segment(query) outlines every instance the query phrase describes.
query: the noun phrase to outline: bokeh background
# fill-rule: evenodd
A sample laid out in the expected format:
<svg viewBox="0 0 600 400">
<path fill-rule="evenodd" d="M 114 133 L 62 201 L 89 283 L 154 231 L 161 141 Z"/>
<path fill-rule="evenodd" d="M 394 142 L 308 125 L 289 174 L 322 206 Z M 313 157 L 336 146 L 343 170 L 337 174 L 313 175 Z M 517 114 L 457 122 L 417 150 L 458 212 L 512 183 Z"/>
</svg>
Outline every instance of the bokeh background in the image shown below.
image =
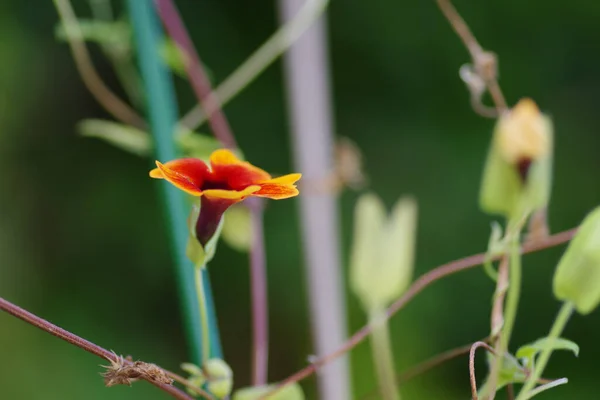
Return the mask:
<svg viewBox="0 0 600 400">
<path fill-rule="evenodd" d="M 98 140 L 79 137 L 73 127 L 83 118 L 109 118 L 86 91 L 76 71 L 68 47 L 53 36 L 57 15 L 51 1 L 0 1 L 0 295 L 104 347 L 173 369 L 187 358 L 157 185 L 146 176 L 151 163 Z M 440 264 L 485 249 L 492 219 L 477 209 L 480 176 L 493 123 L 474 114 L 457 71 L 469 56 L 432 1 L 333 0 L 328 15 L 337 134 L 353 139 L 363 151 L 371 188 L 390 204 L 403 194 L 415 194 L 420 205 L 417 276 Z M 557 1 L 493 0 L 482 2 L 459 0 L 455 3 L 483 45 L 500 55 L 501 84 L 511 105 L 523 96 L 531 96 L 553 117 L 556 131 L 555 180 L 549 216 L 552 232 L 574 227 L 592 207 L 600 203 L 600 142 L 598 108 L 600 85 L 600 3 L 587 0 Z M 98 359 L 5 314 L 0 314 L 0 399 L 164 399 L 165 394 L 144 383 L 105 389 L 99 376 Z M 439 352 L 487 336 L 493 284 L 479 268 L 434 284 L 390 322 L 397 366 L 400 371 Z M 270 203 L 266 216 L 271 328 L 271 381 L 279 380 L 305 365 L 311 348 L 301 245 L 298 231 L 297 200 Z M 275 1 L 180 0 L 179 5 L 201 55 L 219 83 L 277 27 Z M 247 158 L 269 171 L 284 173 L 292 170 L 281 62 L 277 62 L 225 109 Z M 222 244 L 211 271 L 226 358 L 235 369 L 237 386 L 249 384 L 250 329 L 247 257 Z M 569 385 L 546 393 L 544 399 L 592 399 L 597 397 L 600 319 L 597 311 L 586 317 L 574 316 L 564 335 L 581 345 L 581 357 L 557 353 L 546 374 L 552 377 L 569 376 Z M 513 341 L 515 346 L 545 335 L 559 306 L 551 295 L 551 277 L 562 247 L 525 257 L 523 296 Z M 467 361 L 464 357 L 406 384 L 402 389 L 407 399 L 466 399 L 469 395 Z M 354 392 L 357 398 L 375 387 L 368 344 L 362 344 L 351 355 Z M 348 253 L 355 193 L 345 192 L 340 198 L 345 261 Z M 117 79 L 97 46 L 91 46 L 99 71 L 114 88 Z M 350 332 L 366 322 L 357 301 L 348 293 Z M 193 105 L 193 97 L 184 80 L 177 81 L 181 110 Z M 313 378 L 303 382 L 308 398 L 317 398 Z M 90 15 L 87 1 L 73 1 L 80 16 Z"/>
</svg>

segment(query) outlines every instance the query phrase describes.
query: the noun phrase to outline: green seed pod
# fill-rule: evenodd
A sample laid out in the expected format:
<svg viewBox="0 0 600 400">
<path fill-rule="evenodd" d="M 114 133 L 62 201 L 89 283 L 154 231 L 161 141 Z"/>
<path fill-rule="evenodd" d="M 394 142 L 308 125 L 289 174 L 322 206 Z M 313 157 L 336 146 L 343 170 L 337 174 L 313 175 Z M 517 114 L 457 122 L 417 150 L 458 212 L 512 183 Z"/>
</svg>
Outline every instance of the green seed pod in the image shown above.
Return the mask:
<svg viewBox="0 0 600 400">
<path fill-rule="evenodd" d="M 221 359 L 214 358 L 206 361 L 203 366 L 203 370 L 207 380 L 207 389 L 219 399 L 224 398 L 230 395 L 233 387 L 233 372 L 227 363 Z"/>
<path fill-rule="evenodd" d="M 517 218 L 526 213 L 545 207 L 549 201 L 551 183 L 552 161 L 552 142 L 553 132 L 551 120 L 542 114 L 534 102 L 529 99 L 523 99 L 509 112 L 500 117 L 496 126 L 485 166 L 480 193 L 480 205 L 483 210 L 492 214 L 500 214 L 509 218 L 513 217 Z"/>
<path fill-rule="evenodd" d="M 586 217 L 559 263 L 553 281 L 554 294 L 558 299 L 572 302 L 579 313 L 587 314 L 594 310 L 600 302 L 600 207 L 597 207 Z"/>
</svg>

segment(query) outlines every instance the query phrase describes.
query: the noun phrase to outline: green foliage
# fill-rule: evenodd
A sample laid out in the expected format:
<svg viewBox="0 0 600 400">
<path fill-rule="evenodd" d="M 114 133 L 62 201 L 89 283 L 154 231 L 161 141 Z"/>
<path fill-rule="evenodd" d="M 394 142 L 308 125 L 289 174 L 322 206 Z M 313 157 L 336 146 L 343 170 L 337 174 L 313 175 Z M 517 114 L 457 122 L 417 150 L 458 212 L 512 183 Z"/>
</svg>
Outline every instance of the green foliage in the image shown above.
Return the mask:
<svg viewBox="0 0 600 400">
<path fill-rule="evenodd" d="M 587 314 L 593 311 L 600 302 L 600 207 L 596 207 L 584 220 L 560 261 L 556 270 L 553 283 L 554 293 L 558 299 L 572 302 L 579 313 Z"/>
<path fill-rule="evenodd" d="M 200 367 L 194 364 L 190 363 L 182 363 L 180 368 L 189 374 L 189 376 L 187 379 L 189 383 L 196 387 L 201 388 L 206 382 L 206 377 L 204 373 Z M 192 395 L 195 395 L 197 392 L 189 388 L 186 388 L 187 392 Z"/>
<path fill-rule="evenodd" d="M 127 54 L 131 53 L 131 38 L 132 36 L 130 24 L 124 20 L 108 21 L 79 19 L 78 24 L 81 35 L 80 37 L 77 29 L 67 29 L 64 24 L 60 23 L 55 27 L 55 35 L 57 39 L 64 41 L 75 39 L 97 43 L 102 46 L 107 50 L 121 54 Z"/>
<path fill-rule="evenodd" d="M 186 66 L 187 61 L 186 59 L 186 55 L 172 39 L 168 38 L 162 42 L 159 52 L 161 56 L 164 61 L 175 74 L 182 78 L 187 79 Z"/>
<path fill-rule="evenodd" d="M 221 233 L 222 239 L 230 246 L 236 250 L 242 252 L 248 252 L 250 248 L 252 240 L 251 223 L 251 218 L 249 209 L 241 204 L 237 204 L 228 209 L 225 216 Z"/>
<path fill-rule="evenodd" d="M 401 295 L 412 279 L 417 216 L 417 204 L 412 198 L 399 199 L 388 218 L 382 201 L 374 194 L 365 194 L 359 198 L 355 208 L 355 219 L 354 234 L 351 258 L 350 276 L 352 289 L 362 302 L 366 311 L 380 309 Z"/>
<path fill-rule="evenodd" d="M 152 141 L 150 135 L 146 132 L 131 126 L 107 120 L 93 119 L 87 119 L 78 123 L 77 129 L 82 136 L 95 137 L 103 140 L 121 149 L 140 156 L 149 156 L 152 150 Z"/>
<path fill-rule="evenodd" d="M 206 375 L 207 381 L 206 385 L 208 390 L 218 398 L 221 399 L 230 395 L 233 387 L 233 372 L 228 364 L 223 360 L 214 358 L 206 361 L 206 362 L 203 366 L 203 370 Z"/>
<path fill-rule="evenodd" d="M 190 233 L 186 249 L 186 255 L 194 264 L 198 268 L 204 268 L 214 257 L 223 226 L 225 217 L 222 217 L 214 234 L 208 241 L 205 246 L 202 246 L 196 237 L 195 229 L 196 221 L 197 221 L 201 210 L 197 205 L 193 205 L 188 221 Z"/>
<path fill-rule="evenodd" d="M 517 358 L 523 360 L 524 367 L 530 367 L 534 365 L 535 357 L 548 346 L 553 350 L 568 350 L 573 352 L 577 357 L 579 353 L 579 346 L 575 343 L 569 340 L 562 338 L 551 338 L 545 337 L 535 341 L 535 342 L 522 346 L 517 350 L 516 355 Z"/>
<path fill-rule="evenodd" d="M 233 400 L 257 400 L 274 389 L 277 385 L 264 385 L 266 386 L 248 387 L 237 390 L 233 395 Z M 269 397 L 272 400 L 304 400 L 305 398 L 303 391 L 298 383 L 294 383 L 285 387 L 279 392 Z"/>
</svg>

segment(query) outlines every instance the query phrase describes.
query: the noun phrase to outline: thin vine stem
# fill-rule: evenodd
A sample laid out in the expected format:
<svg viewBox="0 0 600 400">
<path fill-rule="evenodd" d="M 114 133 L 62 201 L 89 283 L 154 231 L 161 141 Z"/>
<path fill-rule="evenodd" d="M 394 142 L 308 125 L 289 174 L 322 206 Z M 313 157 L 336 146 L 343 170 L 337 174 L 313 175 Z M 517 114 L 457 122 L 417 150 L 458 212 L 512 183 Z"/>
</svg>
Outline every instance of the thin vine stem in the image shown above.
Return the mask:
<svg viewBox="0 0 600 400">
<path fill-rule="evenodd" d="M 54 336 L 101 358 L 110 362 L 116 362 L 120 361 L 125 363 L 132 364 L 130 360 L 122 359 L 112 352 L 97 345 L 62 328 L 42 318 L 37 316 L 26 310 L 0 297 L 0 310 L 7 312 L 9 314 Z M 139 378 L 145 380 L 170 395 L 174 398 L 182 400 L 192 400 L 193 398 L 174 386 L 154 381 L 143 375 Z"/>
<path fill-rule="evenodd" d="M 155 0 L 158 12 L 168 33 L 185 55 L 185 68 L 195 94 L 202 108 L 210 111 L 207 115 L 209 116 L 208 121 L 216 138 L 226 147 L 233 149 L 237 148 L 237 144 L 228 122 L 223 113 L 219 103 L 213 94 L 210 82 L 197 52 L 174 3 L 172 0 Z"/>
<path fill-rule="evenodd" d="M 472 396 L 472 400 L 478 400 L 477 389 L 477 385 L 475 373 L 475 353 L 477 349 L 482 347 L 486 349 L 490 353 L 501 359 L 503 357 L 498 357 L 494 349 L 485 342 L 480 341 L 474 343 L 471 347 L 469 351 L 469 373 L 471 390 Z"/>
<path fill-rule="evenodd" d="M 471 56 L 476 71 L 484 81 L 489 92 L 494 102 L 498 115 L 502 114 L 507 108 L 507 104 L 497 79 L 497 63 L 495 55 L 484 50 L 481 46 L 464 20 L 453 5 L 450 0 L 436 0 L 441 11 L 449 22 L 468 50 Z M 485 111 L 482 115 L 490 117 L 489 112 L 483 105 L 478 104 L 475 108 L 477 111 L 481 105 Z"/>
<path fill-rule="evenodd" d="M 78 71 L 85 85 L 89 91 L 104 108 L 118 120 L 122 122 L 142 129 L 146 127 L 146 123 L 143 118 L 126 103 L 110 90 L 104 83 L 95 69 L 85 44 L 79 23 L 69 0 L 54 0 L 54 3 L 66 32 L 66 36 Z"/>
<path fill-rule="evenodd" d="M 559 338 L 570 318 L 574 310 L 574 305 L 570 302 L 564 302 L 554 322 L 547 338 L 547 342 L 535 365 L 534 370 L 530 375 L 525 383 L 516 400 L 524 400 L 530 398 L 530 394 L 536 383 L 543 373 L 553 351 L 553 341 Z"/>
<path fill-rule="evenodd" d="M 245 88 L 295 42 L 321 15 L 329 3 L 329 0 L 307 0 L 294 18 L 280 28 L 230 75 L 219 85 L 211 95 L 210 103 L 211 107 L 205 108 L 200 104 L 191 109 L 180 121 L 181 125 L 193 130 L 205 123 L 218 108 L 226 104 Z"/>
<path fill-rule="evenodd" d="M 482 264 L 488 257 L 487 253 L 481 253 L 447 263 L 434 269 L 415 280 L 406 292 L 387 309 L 385 318 L 390 318 L 426 288 L 435 282 L 447 276 L 476 267 Z M 349 338 L 338 350 L 317 358 L 308 366 L 298 371 L 284 380 L 270 392 L 264 395 L 259 399 L 266 399 L 281 391 L 284 387 L 304 379 L 316 372 L 318 368 L 336 359 L 351 350 L 367 338 L 371 331 L 370 325 L 366 325 Z M 526 254 L 557 246 L 571 240 L 579 228 L 573 228 L 533 242 L 525 243 L 521 248 L 521 253 Z M 498 255 L 491 259 L 497 260 L 502 256 Z"/>
</svg>

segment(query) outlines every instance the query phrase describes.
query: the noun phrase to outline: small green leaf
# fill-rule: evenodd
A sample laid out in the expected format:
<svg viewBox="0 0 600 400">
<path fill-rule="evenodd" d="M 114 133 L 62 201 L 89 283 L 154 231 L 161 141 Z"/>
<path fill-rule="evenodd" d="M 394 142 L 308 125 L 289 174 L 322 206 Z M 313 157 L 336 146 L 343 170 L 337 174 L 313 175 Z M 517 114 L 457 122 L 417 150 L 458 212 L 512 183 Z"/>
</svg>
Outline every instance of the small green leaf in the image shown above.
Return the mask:
<svg viewBox="0 0 600 400">
<path fill-rule="evenodd" d="M 277 386 L 273 385 L 264 386 L 250 387 L 240 389 L 235 392 L 233 396 L 233 400 L 256 400 L 273 390 Z M 305 398 L 304 394 L 299 384 L 295 383 L 285 387 L 279 392 L 268 398 L 271 400 L 304 400 Z"/>
<path fill-rule="evenodd" d="M 229 208 L 226 213 L 221 234 L 224 241 L 230 246 L 236 250 L 242 252 L 247 252 L 250 250 L 252 238 L 251 225 L 251 218 L 249 209 L 241 204 L 237 204 Z"/>
<path fill-rule="evenodd" d="M 488 248 L 484 262 L 484 270 L 486 273 L 494 282 L 497 281 L 498 272 L 494 269 L 492 261 L 493 257 L 506 251 L 506 243 L 502 240 L 503 234 L 501 225 L 497 222 L 493 221 L 491 225 L 491 233 L 490 238 L 488 244 Z"/>
<path fill-rule="evenodd" d="M 79 29 L 67 29 L 66 25 L 61 23 L 57 24 L 55 31 L 55 35 L 57 39 L 65 41 L 69 39 L 78 39 L 97 43 L 113 51 L 118 51 L 122 53 L 130 52 L 131 42 L 131 28 L 128 22 L 124 20 L 111 21 L 91 20 L 82 19 L 77 21 Z M 80 31 L 80 37 L 77 36 Z"/>
<path fill-rule="evenodd" d="M 186 70 L 187 56 L 183 50 L 179 47 L 175 41 L 170 38 L 166 38 L 161 44 L 159 52 L 163 61 L 175 74 L 182 78 L 187 79 L 188 77 Z M 209 80 L 212 80 L 212 74 L 205 65 L 203 68 L 207 73 Z"/>
<path fill-rule="evenodd" d="M 79 133 L 83 136 L 100 138 L 117 147 L 140 156 L 147 156 L 151 153 L 152 147 L 152 143 L 150 135 L 146 132 L 130 126 L 112 121 L 96 119 L 88 119 L 80 122 L 77 126 Z"/>
<path fill-rule="evenodd" d="M 191 384 L 196 387 L 201 388 L 206 382 L 206 378 L 202 369 L 198 366 L 194 364 L 190 363 L 182 363 L 180 368 L 190 375 L 187 380 Z M 196 395 L 198 393 L 190 388 L 186 388 L 187 392 L 192 395 Z"/>
<path fill-rule="evenodd" d="M 560 261 L 555 273 L 553 283 L 554 294 L 558 299 L 572 302 L 580 314 L 587 314 L 594 310 L 600 303 L 600 207 L 596 207 L 584 220 Z"/>
<path fill-rule="evenodd" d="M 187 78 L 186 67 L 186 55 L 172 39 L 168 38 L 163 41 L 160 47 L 159 51 L 161 56 L 163 60 L 171 70 L 179 76 L 183 78 Z"/>
<path fill-rule="evenodd" d="M 206 375 L 207 383 L 206 385 L 208 390 L 218 398 L 221 399 L 230 396 L 233 385 L 233 372 L 228 364 L 224 360 L 215 358 L 207 360 L 203 367 Z"/>
<path fill-rule="evenodd" d="M 532 343 L 522 346 L 517 350 L 516 357 L 525 360 L 524 364 L 526 367 L 530 367 L 538 353 L 544 350 L 548 345 L 553 350 L 571 350 L 577 357 L 579 353 L 579 346 L 575 343 L 569 340 L 563 338 L 559 338 L 552 340 L 546 337 L 544 337 Z"/>
<path fill-rule="evenodd" d="M 204 247 L 200 243 L 196 238 L 195 229 L 196 222 L 201 211 L 199 206 L 193 205 L 188 222 L 189 226 L 188 226 L 190 233 L 188 240 L 186 251 L 187 257 L 193 262 L 196 267 L 204 267 L 207 263 L 213 259 L 216 252 L 216 248 L 219 240 L 224 223 L 225 216 L 222 217 L 216 230 L 212 237 L 208 241 Z"/>
<path fill-rule="evenodd" d="M 204 134 L 197 133 L 187 130 L 182 129 L 177 133 L 176 140 L 183 152 L 188 156 L 208 161 L 211 154 L 216 150 L 222 147 L 219 141 L 212 136 Z"/>
</svg>

